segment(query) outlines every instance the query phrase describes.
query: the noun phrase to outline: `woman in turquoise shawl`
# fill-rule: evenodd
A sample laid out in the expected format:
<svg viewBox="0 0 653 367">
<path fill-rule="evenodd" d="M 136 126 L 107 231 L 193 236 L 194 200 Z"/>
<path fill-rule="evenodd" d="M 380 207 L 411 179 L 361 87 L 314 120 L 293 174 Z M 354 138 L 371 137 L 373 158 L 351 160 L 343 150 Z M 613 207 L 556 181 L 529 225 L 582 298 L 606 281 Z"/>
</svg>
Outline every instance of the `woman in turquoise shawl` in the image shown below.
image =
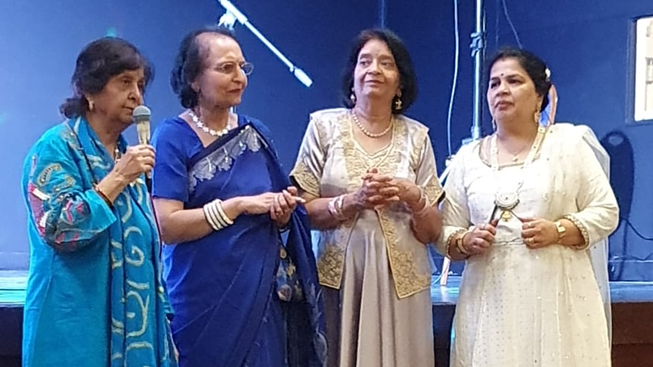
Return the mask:
<svg viewBox="0 0 653 367">
<path fill-rule="evenodd" d="M 160 277 L 158 233 L 143 175 L 153 168 L 155 151 L 148 144 L 129 147 L 120 133 L 132 123 L 132 110 L 142 103 L 142 94 L 151 77 L 151 67 L 134 45 L 117 38 L 103 38 L 90 43 L 78 56 L 72 82 L 75 93 L 61 107 L 61 111 L 69 119 L 47 131 L 31 149 L 25 163 L 22 184 L 29 215 L 29 234 L 31 257 L 24 316 L 23 367 L 56 366 L 94 367 L 111 366 L 155 366 L 168 367 L 177 366 L 167 320 L 167 300 Z"/>
<path fill-rule="evenodd" d="M 182 367 L 316 367 L 325 365 L 326 344 L 315 261 L 312 254 L 308 221 L 297 192 L 281 169 L 266 126 L 258 120 L 231 112 L 230 108 L 240 103 L 252 66 L 245 61 L 238 43 L 228 31 L 207 29 L 190 33 L 182 42 L 173 72 L 172 85 L 186 110 L 176 117 L 166 120 L 159 125 L 152 140 L 158 154 L 153 176 L 153 197 L 165 245 L 163 249 L 164 276 L 175 316 L 171 324 Z"/>
</svg>

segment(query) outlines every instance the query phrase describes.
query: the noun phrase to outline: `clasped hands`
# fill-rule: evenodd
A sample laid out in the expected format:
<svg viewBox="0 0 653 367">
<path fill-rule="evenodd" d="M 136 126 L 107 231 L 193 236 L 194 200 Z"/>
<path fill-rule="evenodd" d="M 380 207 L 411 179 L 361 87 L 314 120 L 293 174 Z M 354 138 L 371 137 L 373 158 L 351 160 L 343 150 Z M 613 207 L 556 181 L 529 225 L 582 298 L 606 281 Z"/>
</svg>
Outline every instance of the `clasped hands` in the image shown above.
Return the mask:
<svg viewBox="0 0 653 367">
<path fill-rule="evenodd" d="M 274 198 L 270 207 L 269 211 L 271 219 L 275 221 L 277 225 L 282 227 L 287 224 L 293 211 L 294 211 L 298 203 L 305 203 L 305 200 L 299 196 L 297 188 L 293 186 L 289 186 L 280 193 L 274 193 Z"/>
<path fill-rule="evenodd" d="M 360 209 L 380 209 L 396 203 L 404 203 L 412 210 L 418 210 L 422 208 L 421 197 L 421 191 L 417 185 L 407 180 L 380 174 L 376 168 L 372 168 L 362 177 L 363 181 L 362 185 L 354 194 L 354 201 Z"/>
<path fill-rule="evenodd" d="M 521 236 L 526 246 L 531 249 L 536 249 L 541 248 L 555 244 L 559 242 L 559 235 L 555 223 L 546 219 L 526 218 L 519 218 L 523 222 Z M 496 228 L 500 219 L 495 219 L 490 223 L 486 223 L 475 226 L 464 234 L 460 246 L 462 247 L 461 251 L 467 255 L 475 255 L 484 253 L 491 247 L 494 242 L 496 233 Z"/>
</svg>

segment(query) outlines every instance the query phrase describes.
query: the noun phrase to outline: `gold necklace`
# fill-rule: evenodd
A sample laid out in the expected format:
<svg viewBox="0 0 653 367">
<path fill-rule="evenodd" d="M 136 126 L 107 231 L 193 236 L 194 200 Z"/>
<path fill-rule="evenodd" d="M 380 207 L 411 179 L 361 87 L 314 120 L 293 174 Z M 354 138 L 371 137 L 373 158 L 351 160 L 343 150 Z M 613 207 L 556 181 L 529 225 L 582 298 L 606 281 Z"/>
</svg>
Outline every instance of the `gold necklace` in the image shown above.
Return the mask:
<svg viewBox="0 0 653 367">
<path fill-rule="evenodd" d="M 379 138 L 385 135 L 390 131 L 394 124 L 394 120 L 391 116 L 390 122 L 386 129 L 383 131 L 379 133 L 372 133 L 362 126 L 356 114 L 352 109 L 350 112 L 354 121 L 360 130 L 367 136 L 374 139 Z"/>
<path fill-rule="evenodd" d="M 508 147 L 503 144 L 501 144 L 504 149 L 510 154 L 512 155 L 512 159 L 511 157 L 512 162 L 517 162 L 519 159 L 519 155 L 523 153 L 528 147 L 533 145 L 533 141 L 529 143 L 525 144 L 520 150 L 515 153 L 509 149 L 508 148 Z"/>
</svg>

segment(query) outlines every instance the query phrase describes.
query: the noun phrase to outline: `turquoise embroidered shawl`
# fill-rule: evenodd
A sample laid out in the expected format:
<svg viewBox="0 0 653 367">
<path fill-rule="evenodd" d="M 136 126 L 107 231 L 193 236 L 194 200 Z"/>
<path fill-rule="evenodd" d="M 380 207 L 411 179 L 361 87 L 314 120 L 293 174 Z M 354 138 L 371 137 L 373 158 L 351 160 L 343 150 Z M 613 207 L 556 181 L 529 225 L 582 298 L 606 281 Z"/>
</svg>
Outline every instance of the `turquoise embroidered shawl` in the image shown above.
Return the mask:
<svg viewBox="0 0 653 367">
<path fill-rule="evenodd" d="M 31 259 L 24 316 L 23 367 L 50 366 L 154 366 L 171 367 L 176 366 L 166 315 L 167 301 L 160 277 L 159 252 L 159 238 L 148 193 L 142 178 L 126 187 L 116 200 L 112 210 L 92 188 L 109 173 L 114 163 L 94 132 L 83 118 L 67 121 L 48 130 L 30 150 L 24 166 L 22 185 L 29 216 L 28 224 Z M 118 147 L 124 153 L 127 142 L 120 136 Z"/>
</svg>

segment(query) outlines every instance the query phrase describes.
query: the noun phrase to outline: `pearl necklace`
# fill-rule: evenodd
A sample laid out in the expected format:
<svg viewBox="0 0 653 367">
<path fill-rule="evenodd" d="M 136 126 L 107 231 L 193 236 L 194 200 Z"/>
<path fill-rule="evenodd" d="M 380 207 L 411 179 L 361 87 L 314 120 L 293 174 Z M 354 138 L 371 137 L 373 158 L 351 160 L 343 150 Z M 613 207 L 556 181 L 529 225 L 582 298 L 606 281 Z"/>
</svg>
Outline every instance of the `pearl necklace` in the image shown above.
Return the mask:
<svg viewBox="0 0 653 367">
<path fill-rule="evenodd" d="M 228 123 L 222 130 L 218 131 L 210 128 L 206 126 L 192 110 L 189 110 L 189 115 L 196 126 L 204 132 L 207 133 L 212 136 L 219 137 L 220 137 L 228 133 L 229 129 L 228 128 Z"/>
<path fill-rule="evenodd" d="M 352 109 L 350 112 L 354 121 L 360 130 L 367 136 L 371 138 L 379 138 L 385 135 L 390 131 L 393 126 L 394 120 L 395 119 L 391 118 L 390 123 L 387 128 L 383 131 L 379 133 L 373 133 L 369 132 L 366 128 L 363 127 L 355 112 Z"/>
</svg>

